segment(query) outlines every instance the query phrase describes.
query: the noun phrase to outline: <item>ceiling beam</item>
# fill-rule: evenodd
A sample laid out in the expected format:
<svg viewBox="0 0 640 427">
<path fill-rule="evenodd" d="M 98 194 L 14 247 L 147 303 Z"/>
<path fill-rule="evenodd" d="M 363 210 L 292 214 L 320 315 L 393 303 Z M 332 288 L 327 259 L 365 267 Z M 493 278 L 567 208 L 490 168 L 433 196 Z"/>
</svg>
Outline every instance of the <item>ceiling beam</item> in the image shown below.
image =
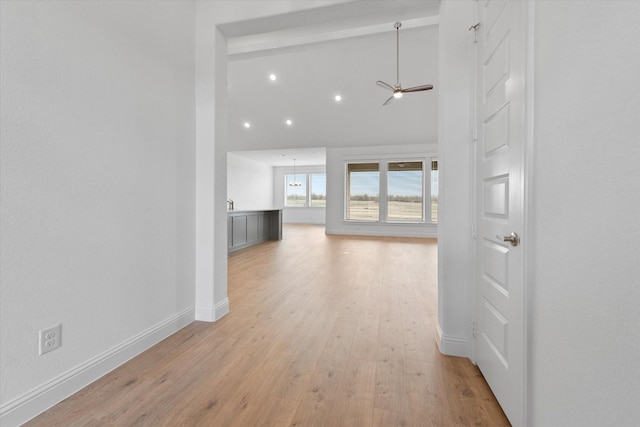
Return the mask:
<svg viewBox="0 0 640 427">
<path fill-rule="evenodd" d="M 229 60 L 238 59 L 248 54 L 309 44 L 318 43 L 393 31 L 393 23 L 387 22 L 373 25 L 346 27 L 338 27 L 334 24 L 321 26 L 290 29 L 254 35 L 230 38 L 228 40 L 228 50 Z M 402 20 L 403 29 L 415 28 L 438 25 L 439 21 L 439 15 L 433 15 L 424 17 Z"/>
</svg>

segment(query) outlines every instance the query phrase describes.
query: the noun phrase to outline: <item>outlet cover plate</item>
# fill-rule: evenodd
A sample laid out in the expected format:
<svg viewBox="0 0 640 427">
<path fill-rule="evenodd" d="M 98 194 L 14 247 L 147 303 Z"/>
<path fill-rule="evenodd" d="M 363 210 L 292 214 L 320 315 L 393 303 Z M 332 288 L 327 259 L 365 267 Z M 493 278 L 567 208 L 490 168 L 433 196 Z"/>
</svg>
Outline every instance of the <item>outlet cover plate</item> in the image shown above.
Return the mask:
<svg viewBox="0 0 640 427">
<path fill-rule="evenodd" d="M 42 355 L 58 348 L 61 346 L 61 326 L 59 323 L 58 325 L 39 331 L 39 355 Z"/>
</svg>

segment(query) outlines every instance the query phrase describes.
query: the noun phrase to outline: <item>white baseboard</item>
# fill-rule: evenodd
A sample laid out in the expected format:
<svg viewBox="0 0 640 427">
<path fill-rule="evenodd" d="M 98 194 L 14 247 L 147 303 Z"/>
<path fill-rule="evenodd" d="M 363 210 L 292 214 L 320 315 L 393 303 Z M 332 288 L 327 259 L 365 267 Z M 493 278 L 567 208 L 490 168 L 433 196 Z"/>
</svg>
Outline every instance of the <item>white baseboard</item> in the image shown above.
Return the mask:
<svg viewBox="0 0 640 427">
<path fill-rule="evenodd" d="M 229 302 L 228 298 L 226 298 L 222 301 L 221 301 L 214 306 L 215 314 L 215 320 L 218 320 L 224 316 L 229 313 Z"/>
<path fill-rule="evenodd" d="M 446 355 L 464 357 L 471 358 L 470 343 L 468 339 L 463 337 L 456 337 L 444 334 L 438 323 L 437 330 L 437 339 L 440 352 Z"/>
<path fill-rule="evenodd" d="M 119 345 L 110 349 L 53 379 L 10 401 L 0 407 L 0 425 L 4 427 L 19 426 L 75 393 L 146 350 L 194 321 L 195 317 L 194 307 L 190 307 L 142 332 Z"/>
<path fill-rule="evenodd" d="M 325 221 L 321 220 L 312 220 L 306 219 L 308 220 L 302 219 L 294 219 L 284 220 L 283 218 L 283 224 L 299 224 L 320 225 L 325 225 Z"/>
<path fill-rule="evenodd" d="M 360 236 L 383 237 L 397 237 L 420 238 L 437 238 L 437 227 L 421 228 L 412 228 L 399 225 L 397 227 L 389 226 L 376 226 L 344 227 L 326 227 L 326 234 L 331 235 L 347 235 Z"/>
<path fill-rule="evenodd" d="M 218 320 L 224 316 L 229 313 L 229 302 L 228 298 L 223 299 L 225 300 L 219 302 L 212 307 L 196 306 L 195 313 L 195 319 L 199 321 L 214 322 Z"/>
</svg>

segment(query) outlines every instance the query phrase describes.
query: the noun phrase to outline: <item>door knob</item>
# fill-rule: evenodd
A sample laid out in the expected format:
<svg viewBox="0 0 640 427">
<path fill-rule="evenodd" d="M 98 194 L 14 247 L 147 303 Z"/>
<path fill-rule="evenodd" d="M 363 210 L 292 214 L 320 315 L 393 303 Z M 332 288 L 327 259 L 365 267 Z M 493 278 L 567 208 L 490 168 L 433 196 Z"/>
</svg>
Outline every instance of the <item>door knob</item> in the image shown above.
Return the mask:
<svg viewBox="0 0 640 427">
<path fill-rule="evenodd" d="M 514 232 L 511 233 L 511 234 L 507 236 L 503 236 L 497 235 L 496 238 L 501 241 L 504 242 L 509 242 L 513 246 L 518 246 L 520 240 L 518 235 Z"/>
</svg>

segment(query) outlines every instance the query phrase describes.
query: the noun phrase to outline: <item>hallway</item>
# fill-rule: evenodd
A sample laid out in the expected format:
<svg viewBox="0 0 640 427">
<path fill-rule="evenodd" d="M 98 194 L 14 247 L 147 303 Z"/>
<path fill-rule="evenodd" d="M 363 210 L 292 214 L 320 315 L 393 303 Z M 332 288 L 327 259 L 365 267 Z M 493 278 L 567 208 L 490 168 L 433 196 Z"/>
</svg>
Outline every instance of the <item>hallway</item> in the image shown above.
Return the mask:
<svg viewBox="0 0 640 427">
<path fill-rule="evenodd" d="M 31 426 L 96 426 L 101 425 L 202 426 L 392 426 L 509 425 L 478 370 L 468 360 L 440 355 L 436 343 L 437 305 L 437 243 L 432 239 L 325 236 L 323 226 L 285 225 L 283 241 L 262 244 L 233 254 L 229 259 L 229 296 L 232 312 L 216 323 L 193 323 L 27 424 Z"/>
</svg>

